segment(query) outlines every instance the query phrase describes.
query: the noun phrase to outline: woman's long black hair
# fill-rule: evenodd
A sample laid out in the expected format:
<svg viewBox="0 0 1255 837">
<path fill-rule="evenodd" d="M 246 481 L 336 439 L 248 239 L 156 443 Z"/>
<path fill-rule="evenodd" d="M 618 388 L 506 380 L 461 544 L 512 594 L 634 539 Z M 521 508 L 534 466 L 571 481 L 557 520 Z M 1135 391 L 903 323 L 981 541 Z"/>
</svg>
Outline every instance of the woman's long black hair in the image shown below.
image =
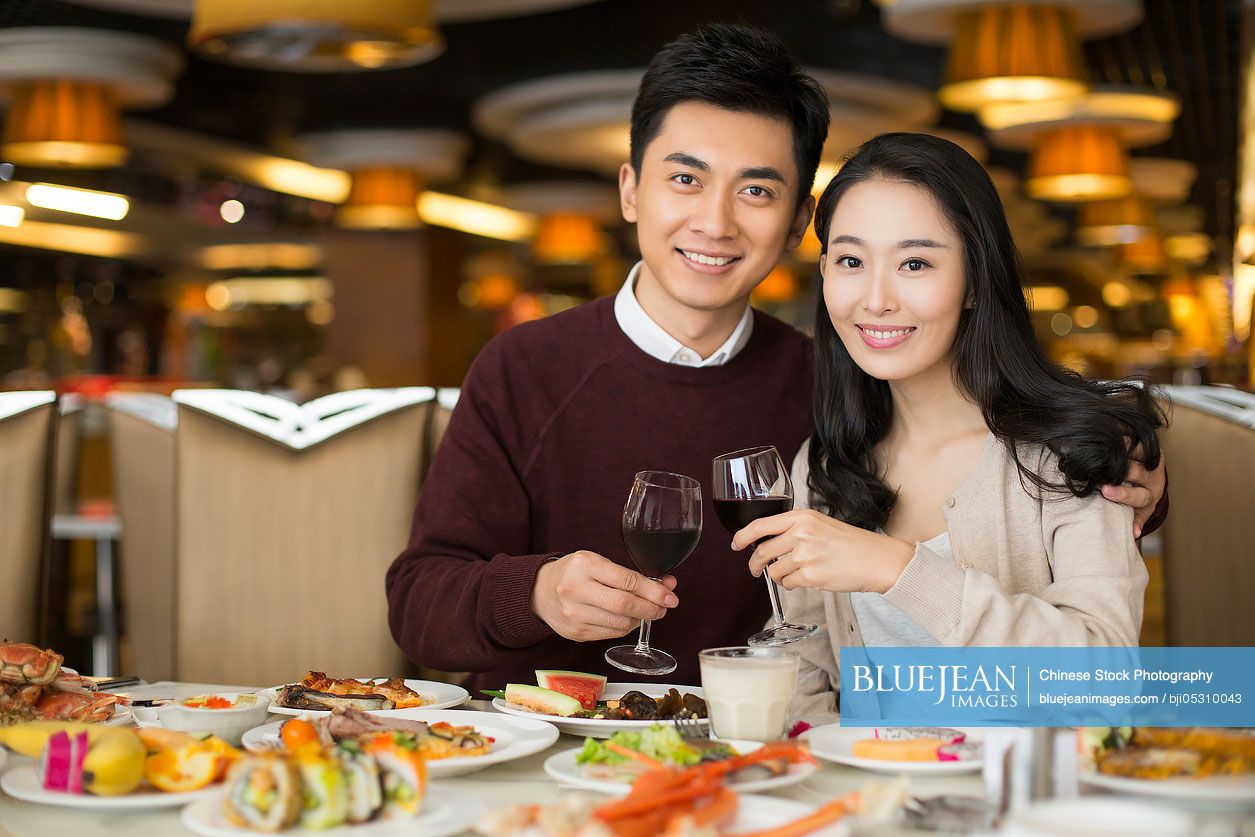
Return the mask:
<svg viewBox="0 0 1255 837">
<path fill-rule="evenodd" d="M 878 178 L 917 185 L 930 193 L 963 243 L 969 305 L 961 314 L 955 341 L 954 377 L 961 391 L 981 409 L 987 427 L 1011 449 L 1026 488 L 1087 496 L 1106 484 L 1120 484 L 1126 477 L 1133 448 L 1140 444 L 1146 468 L 1155 468 L 1161 456 L 1156 430 L 1166 423 L 1149 387 L 1132 382 L 1093 382 L 1051 363 L 1035 336 L 1023 290 L 1024 271 L 997 192 L 985 170 L 955 143 L 924 134 L 892 133 L 876 137 L 859 148 L 828 185 L 818 203 L 814 224 L 826 259 L 829 226 L 843 193 L 855 184 Z M 814 432 L 809 453 L 809 485 L 820 507 L 833 517 L 872 530 L 886 524 L 897 494 L 882 481 L 874 449 L 892 428 L 893 406 L 888 384 L 865 373 L 851 357 L 836 332 L 820 292 L 816 309 L 814 380 Z M 1042 444 L 1056 455 L 1063 482 L 1050 483 L 1018 458 L 1016 442 Z"/>
</svg>

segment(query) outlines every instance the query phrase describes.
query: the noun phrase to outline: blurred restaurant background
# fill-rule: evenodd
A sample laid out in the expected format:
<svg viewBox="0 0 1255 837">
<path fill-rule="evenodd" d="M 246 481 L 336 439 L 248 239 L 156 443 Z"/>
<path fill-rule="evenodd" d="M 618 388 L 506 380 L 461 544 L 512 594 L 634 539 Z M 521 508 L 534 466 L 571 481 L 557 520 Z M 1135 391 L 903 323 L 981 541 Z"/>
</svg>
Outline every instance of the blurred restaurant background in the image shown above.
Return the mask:
<svg viewBox="0 0 1255 837">
<path fill-rule="evenodd" d="M 314 666 L 379 672 L 402 664 L 386 633 L 382 572 L 404 543 L 414 499 L 467 367 L 494 333 L 617 290 L 637 256 L 633 230 L 619 216 L 615 173 L 627 156 L 629 111 L 643 67 L 665 41 L 710 21 L 743 21 L 775 31 L 827 89 L 833 115 L 816 196 L 857 144 L 884 131 L 926 131 L 958 143 L 989 168 L 1032 276 L 1027 292 L 1038 333 L 1054 359 L 1090 377 L 1145 376 L 1168 387 L 1175 423 L 1165 434 L 1173 508 L 1166 528 L 1142 543 L 1151 573 L 1144 644 L 1251 644 L 1255 621 L 1243 595 L 1255 587 L 1250 551 L 1255 483 L 1255 313 L 1255 213 L 1250 0 L 1047 0 L 1032 6 L 993 0 L 355 0 L 0 0 L 0 389 L 54 394 L 0 413 L 0 505 L 11 540 L 0 601 L 0 633 L 53 645 L 84 670 L 214 682 L 277 682 Z M 813 313 L 818 243 L 812 234 L 754 291 L 753 304 L 804 329 Z M 373 613 L 354 627 L 327 623 L 327 612 Z M 252 643 L 255 660 L 227 659 Z"/>
</svg>

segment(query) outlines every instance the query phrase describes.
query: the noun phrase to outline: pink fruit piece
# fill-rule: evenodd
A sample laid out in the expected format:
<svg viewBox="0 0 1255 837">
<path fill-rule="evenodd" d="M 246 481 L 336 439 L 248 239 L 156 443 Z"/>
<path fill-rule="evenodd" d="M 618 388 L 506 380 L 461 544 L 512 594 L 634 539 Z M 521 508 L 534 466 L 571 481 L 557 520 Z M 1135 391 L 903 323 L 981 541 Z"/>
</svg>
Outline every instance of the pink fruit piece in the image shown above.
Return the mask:
<svg viewBox="0 0 1255 837">
<path fill-rule="evenodd" d="M 71 735 L 63 731 L 51 735 L 41 757 L 38 769 L 42 787 L 47 790 L 79 794 L 83 793 L 82 782 L 83 768 L 89 745 L 87 732 L 82 732 Z"/>
<path fill-rule="evenodd" d="M 943 762 L 962 761 L 971 761 L 980 758 L 982 750 L 980 744 L 970 743 L 955 743 L 942 746 L 938 750 L 938 760 Z"/>
</svg>

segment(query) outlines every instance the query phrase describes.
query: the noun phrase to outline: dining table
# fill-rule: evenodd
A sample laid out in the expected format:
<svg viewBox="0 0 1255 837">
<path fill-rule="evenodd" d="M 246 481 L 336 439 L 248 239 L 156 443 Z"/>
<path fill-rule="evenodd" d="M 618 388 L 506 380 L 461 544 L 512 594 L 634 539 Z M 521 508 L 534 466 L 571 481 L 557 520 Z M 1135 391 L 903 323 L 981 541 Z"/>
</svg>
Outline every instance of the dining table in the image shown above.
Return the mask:
<svg viewBox="0 0 1255 837">
<path fill-rule="evenodd" d="M 164 837 L 193 834 L 182 822 L 180 808 L 146 811 L 96 813 L 15 800 L 0 791 L 0 837 L 49 837 L 53 835 L 73 835 L 77 837 Z M 549 803 L 572 791 L 547 776 L 542 765 L 552 754 L 580 746 L 584 739 L 563 733 L 550 748 L 532 755 L 491 766 L 472 774 L 437 779 L 439 785 L 477 797 L 489 808 L 522 803 Z M 803 782 L 763 793 L 816 806 L 861 788 L 879 776 L 856 768 L 821 761 L 819 770 Z M 980 772 L 939 776 L 911 776 L 908 790 L 913 797 L 925 799 L 937 796 L 983 798 L 986 792 Z M 1197 827 L 1194 833 L 1203 837 L 1255 837 L 1255 807 L 1245 811 L 1193 812 Z M 207 693 L 255 691 L 254 687 L 164 681 L 145 685 L 120 692 L 133 699 L 178 698 Z M 927 833 L 898 822 L 866 832 L 888 836 Z M 33 760 L 11 753 L 1 772 Z M 494 712 L 488 701 L 470 700 L 463 708 Z M 975 830 L 966 833 L 997 835 L 997 831 Z"/>
</svg>

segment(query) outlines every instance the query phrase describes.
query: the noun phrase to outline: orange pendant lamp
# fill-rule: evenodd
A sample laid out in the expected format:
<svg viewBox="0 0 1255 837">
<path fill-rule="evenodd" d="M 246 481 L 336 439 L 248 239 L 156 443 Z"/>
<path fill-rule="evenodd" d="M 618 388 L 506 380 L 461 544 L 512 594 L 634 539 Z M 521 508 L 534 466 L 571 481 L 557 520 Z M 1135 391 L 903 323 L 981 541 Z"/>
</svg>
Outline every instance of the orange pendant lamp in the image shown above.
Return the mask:
<svg viewBox="0 0 1255 837">
<path fill-rule="evenodd" d="M 606 252 L 605 238 L 599 221 L 590 214 L 573 211 L 556 211 L 542 217 L 532 247 L 534 255 L 538 262 L 554 264 L 578 264 L 592 261 Z"/>
<path fill-rule="evenodd" d="M 188 40 L 189 46 L 205 55 L 234 63 L 294 71 L 329 72 L 399 68 L 435 58 L 443 49 L 443 43 L 433 18 L 431 0 L 197 0 Z"/>
<path fill-rule="evenodd" d="M 1083 243 L 1091 245 L 1114 245 L 1130 243 L 1153 233 L 1155 222 L 1148 202 L 1140 196 L 1131 195 L 1123 198 L 1087 202 L 1080 205 L 1077 233 L 1077 238 Z"/>
<path fill-rule="evenodd" d="M 1076 98 L 1087 91 L 1087 77 L 1072 9 L 1056 5 L 1014 4 L 982 6 L 964 11 L 957 16 L 955 38 L 949 53 L 946 82 L 938 92 L 938 98 L 944 106 L 953 110 L 974 112 L 991 103 L 1041 101 Z"/>
<path fill-rule="evenodd" d="M 414 170 L 390 166 L 379 166 L 352 171 L 352 184 L 349 196 L 336 212 L 336 223 L 341 227 L 364 229 L 414 229 L 422 226 L 417 210 L 416 201 L 423 187 L 421 175 Z"/>
<path fill-rule="evenodd" d="M 1038 138 L 1029 166 L 1029 174 L 1025 186 L 1028 195 L 1041 201 L 1076 202 L 1120 198 L 1130 194 L 1132 187 L 1127 153 L 1117 130 L 1100 125 L 1080 123 L 1045 131 Z"/>
<path fill-rule="evenodd" d="M 97 82 L 69 79 L 14 82 L 11 87 L 11 101 L 3 136 L 3 156 L 11 162 L 28 166 L 97 168 L 119 166 L 125 161 L 127 153 L 123 138 L 117 98 L 109 87 Z"/>
</svg>

